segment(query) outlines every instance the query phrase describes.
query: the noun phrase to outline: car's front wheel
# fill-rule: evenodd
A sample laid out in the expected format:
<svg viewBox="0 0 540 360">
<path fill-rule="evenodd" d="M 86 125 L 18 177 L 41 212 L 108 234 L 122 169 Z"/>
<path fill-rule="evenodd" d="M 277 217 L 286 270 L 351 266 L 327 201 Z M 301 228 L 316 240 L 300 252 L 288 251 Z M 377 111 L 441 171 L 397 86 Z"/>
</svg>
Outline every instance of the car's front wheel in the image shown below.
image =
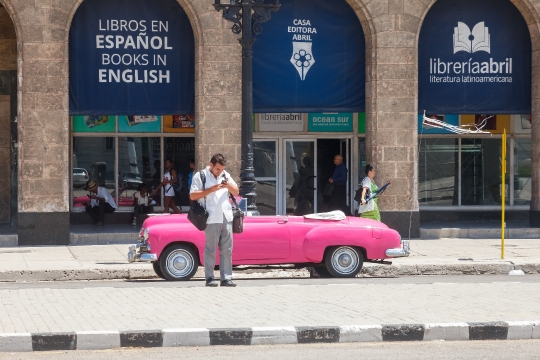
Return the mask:
<svg viewBox="0 0 540 360">
<path fill-rule="evenodd" d="M 195 274 L 198 268 L 198 263 L 195 251 L 190 247 L 184 244 L 179 244 L 168 247 L 161 255 L 159 261 L 161 270 L 165 279 L 172 281 L 186 281 L 192 278 Z"/>
<path fill-rule="evenodd" d="M 363 264 L 363 257 L 362 253 L 353 247 L 345 246 L 341 246 L 339 247 L 335 247 L 328 249 L 325 258 L 325 265 L 327 270 L 333 277 L 346 278 L 354 277 L 361 271 Z"/>
<path fill-rule="evenodd" d="M 158 277 L 162 279 L 166 279 L 162 271 L 161 270 L 160 263 L 157 261 L 153 262 L 152 263 L 154 272 L 155 272 Z"/>
</svg>

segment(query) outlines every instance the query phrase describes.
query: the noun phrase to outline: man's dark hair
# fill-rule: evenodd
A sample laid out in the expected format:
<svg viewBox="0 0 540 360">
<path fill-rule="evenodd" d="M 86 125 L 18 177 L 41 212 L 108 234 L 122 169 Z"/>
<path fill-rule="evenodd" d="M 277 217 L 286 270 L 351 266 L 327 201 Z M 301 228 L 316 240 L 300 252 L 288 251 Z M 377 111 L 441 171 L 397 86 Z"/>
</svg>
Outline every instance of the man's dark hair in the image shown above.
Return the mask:
<svg viewBox="0 0 540 360">
<path fill-rule="evenodd" d="M 164 161 L 167 162 L 168 161 L 174 164 L 173 160 L 170 158 L 168 158 Z"/>
<path fill-rule="evenodd" d="M 218 163 L 223 166 L 227 165 L 226 164 L 226 160 L 224 155 L 219 153 L 212 155 L 211 161 L 210 159 L 211 164 L 215 166 Z"/>
<path fill-rule="evenodd" d="M 195 164 L 195 160 L 193 157 L 191 160 L 190 158 L 190 163 Z"/>
</svg>

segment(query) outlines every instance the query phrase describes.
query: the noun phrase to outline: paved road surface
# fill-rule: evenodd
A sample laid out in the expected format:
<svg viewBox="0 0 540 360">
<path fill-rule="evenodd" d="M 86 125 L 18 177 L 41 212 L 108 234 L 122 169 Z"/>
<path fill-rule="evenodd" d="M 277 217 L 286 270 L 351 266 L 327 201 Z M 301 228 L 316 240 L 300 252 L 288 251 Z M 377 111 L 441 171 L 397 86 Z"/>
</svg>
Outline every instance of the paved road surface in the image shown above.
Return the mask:
<svg viewBox="0 0 540 360">
<path fill-rule="evenodd" d="M 457 360 L 461 359 L 534 360 L 538 359 L 540 346 L 540 340 L 500 341 L 435 342 L 387 343 L 326 344 L 255 346 L 233 346 L 199 347 L 147 349 L 127 349 L 100 351 L 42 352 L 26 353 L 0 353 L 0 359 L 47 360 L 95 360 L 99 359 L 116 360 L 178 359 L 247 360 L 277 360 L 349 359 L 378 360 L 382 359 L 403 360 L 409 359 L 420 360 Z"/>
<path fill-rule="evenodd" d="M 139 282 L 96 282 L 5 284 L 0 285 L 0 333 L 29 332 L 54 332 L 120 330 L 144 330 L 190 328 L 221 328 L 287 326 L 333 326 L 389 324 L 440 323 L 502 321 L 540 321 L 540 275 L 520 276 L 418 277 L 399 279 L 375 279 L 359 278 L 340 281 L 335 279 L 287 279 L 238 281 L 239 288 L 205 288 L 202 281 L 175 283 L 161 281 Z"/>
</svg>

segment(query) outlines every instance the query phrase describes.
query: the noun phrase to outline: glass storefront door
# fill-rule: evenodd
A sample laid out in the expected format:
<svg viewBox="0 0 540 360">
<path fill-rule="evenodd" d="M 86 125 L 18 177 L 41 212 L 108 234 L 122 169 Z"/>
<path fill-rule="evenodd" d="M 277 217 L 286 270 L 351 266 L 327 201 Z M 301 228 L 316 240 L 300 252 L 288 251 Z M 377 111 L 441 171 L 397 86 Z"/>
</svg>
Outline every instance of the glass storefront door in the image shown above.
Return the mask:
<svg viewBox="0 0 540 360">
<path fill-rule="evenodd" d="M 276 215 L 277 213 L 277 154 L 277 140 L 256 140 L 253 142 L 254 156 L 254 162 L 253 160 L 256 182 L 256 204 L 258 212 L 262 215 Z"/>
<path fill-rule="evenodd" d="M 341 154 L 348 171 L 347 192 L 343 194 L 343 210 L 347 213 L 352 210 L 352 193 L 351 186 L 353 173 L 356 177 L 356 170 L 351 168 L 352 158 L 351 140 L 338 138 L 305 138 L 297 139 L 275 138 L 273 139 L 255 139 L 253 143 L 254 147 L 254 166 L 256 183 L 256 203 L 258 212 L 262 215 L 303 215 L 330 210 L 332 197 L 323 195 L 323 190 L 335 168 L 333 160 L 336 155 Z"/>
<path fill-rule="evenodd" d="M 318 208 L 317 204 L 318 198 L 316 182 L 317 172 L 316 163 L 317 165 L 317 152 L 315 140 L 302 140 L 298 141 L 292 140 L 285 140 L 285 147 L 282 178 L 284 186 L 283 189 L 285 193 L 285 214 L 290 215 L 304 215 L 317 212 Z"/>
</svg>

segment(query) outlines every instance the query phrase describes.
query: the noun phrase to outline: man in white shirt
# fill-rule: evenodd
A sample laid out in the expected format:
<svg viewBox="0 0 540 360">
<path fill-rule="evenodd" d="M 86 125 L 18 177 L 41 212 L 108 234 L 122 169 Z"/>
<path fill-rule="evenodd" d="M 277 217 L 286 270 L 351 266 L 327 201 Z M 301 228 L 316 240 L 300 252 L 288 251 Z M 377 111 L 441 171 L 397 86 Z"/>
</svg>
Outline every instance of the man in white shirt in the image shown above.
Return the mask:
<svg viewBox="0 0 540 360">
<path fill-rule="evenodd" d="M 237 185 L 228 173 L 224 169 L 226 165 L 226 158 L 221 154 L 216 154 L 212 156 L 209 166 L 202 171 L 205 175 L 205 181 L 204 186 L 201 177 L 201 172 L 194 172 L 190 193 L 190 199 L 193 201 L 198 201 L 208 212 L 207 226 L 205 230 L 206 242 L 204 260 L 206 286 L 214 287 L 219 286 L 214 279 L 214 269 L 216 261 L 216 248 L 219 244 L 220 256 L 220 266 L 221 286 L 233 287 L 237 285 L 232 282 L 232 249 L 233 245 L 232 228 L 233 214 L 231 205 L 229 201 L 229 193 L 236 197 L 239 192 Z"/>
<path fill-rule="evenodd" d="M 90 215 L 96 226 L 100 226 L 104 225 L 104 213 L 113 213 L 117 206 L 114 199 L 111 195 L 106 188 L 98 186 L 98 184 L 92 180 L 87 183 L 87 188 L 89 192 L 90 203 L 83 203 L 86 207 L 86 212 Z"/>
</svg>

